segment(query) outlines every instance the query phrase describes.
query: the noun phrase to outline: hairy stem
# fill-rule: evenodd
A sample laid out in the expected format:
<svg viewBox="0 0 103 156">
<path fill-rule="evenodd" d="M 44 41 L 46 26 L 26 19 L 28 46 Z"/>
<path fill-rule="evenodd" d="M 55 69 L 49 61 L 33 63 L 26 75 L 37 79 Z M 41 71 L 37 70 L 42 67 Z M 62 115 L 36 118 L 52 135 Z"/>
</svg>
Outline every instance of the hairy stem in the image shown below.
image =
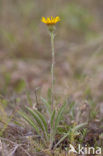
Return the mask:
<svg viewBox="0 0 103 156">
<path fill-rule="evenodd" d="M 54 107 L 54 72 L 55 58 L 54 45 L 54 32 L 51 32 L 51 41 L 52 55 L 52 59 L 51 72 L 51 76 L 52 80 L 51 85 L 51 111 L 53 111 Z"/>
<path fill-rule="evenodd" d="M 51 84 L 51 110 L 53 113 L 54 107 L 54 72 L 55 58 L 54 45 L 54 32 L 52 31 L 51 33 L 50 31 L 51 41 L 52 54 L 52 58 L 51 71 L 51 79 L 52 77 Z M 50 149 L 52 149 L 52 147 L 54 139 L 53 133 L 53 129 L 50 127 Z"/>
</svg>

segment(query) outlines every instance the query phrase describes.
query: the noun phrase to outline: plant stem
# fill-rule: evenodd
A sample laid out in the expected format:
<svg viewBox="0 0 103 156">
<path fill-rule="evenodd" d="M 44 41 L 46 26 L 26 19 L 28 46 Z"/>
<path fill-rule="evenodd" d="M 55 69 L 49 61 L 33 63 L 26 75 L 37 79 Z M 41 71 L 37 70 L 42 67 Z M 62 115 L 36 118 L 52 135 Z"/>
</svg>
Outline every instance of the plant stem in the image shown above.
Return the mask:
<svg viewBox="0 0 103 156">
<path fill-rule="evenodd" d="M 51 71 L 51 80 L 52 78 L 51 83 L 51 112 L 55 111 L 54 110 L 54 72 L 55 58 L 54 45 L 54 31 L 51 31 L 50 34 L 51 38 L 51 42 L 52 54 L 52 58 Z M 51 151 L 53 144 L 54 138 L 53 134 L 53 130 L 51 126 L 50 129 L 50 147 L 49 147 Z"/>
<path fill-rule="evenodd" d="M 52 80 L 51 85 L 51 111 L 53 111 L 54 107 L 54 72 L 55 58 L 54 45 L 54 32 L 53 31 L 50 33 L 51 37 L 51 41 L 52 55 L 52 59 L 51 72 L 51 76 Z"/>
</svg>

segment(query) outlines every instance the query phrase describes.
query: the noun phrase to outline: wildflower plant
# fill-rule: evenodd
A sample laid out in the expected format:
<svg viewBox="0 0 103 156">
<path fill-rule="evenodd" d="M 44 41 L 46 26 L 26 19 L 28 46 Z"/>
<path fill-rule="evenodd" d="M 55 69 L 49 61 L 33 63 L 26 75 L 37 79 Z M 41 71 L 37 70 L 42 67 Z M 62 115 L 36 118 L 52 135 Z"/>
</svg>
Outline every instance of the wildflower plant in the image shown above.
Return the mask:
<svg viewBox="0 0 103 156">
<path fill-rule="evenodd" d="M 55 31 L 55 27 L 56 23 L 60 21 L 60 17 L 59 16 L 55 17 L 50 16 L 52 17 L 47 17 L 47 19 L 44 17 L 42 17 L 41 21 L 47 25 L 50 35 L 51 39 L 51 43 L 52 53 L 52 58 L 51 73 L 52 82 L 51 89 L 51 109 L 53 112 L 54 107 L 53 109 L 54 105 L 54 72 L 55 58 L 54 43 Z"/>
<path fill-rule="evenodd" d="M 46 117 L 44 112 L 44 114 L 38 110 L 34 109 L 34 110 L 28 107 L 26 107 L 26 110 L 27 110 L 29 114 L 26 113 L 22 111 L 20 113 L 25 120 L 26 121 L 27 121 L 32 128 L 36 130 L 35 131 L 39 137 L 40 137 L 42 142 L 47 149 L 49 144 L 49 149 L 52 150 L 52 149 L 57 147 L 63 140 L 71 134 L 71 131 L 75 132 L 80 128 L 84 126 L 85 124 L 76 125 L 76 126 L 71 129 L 70 127 L 65 133 L 65 131 L 61 133 L 60 130 L 60 123 L 63 118 L 64 112 L 66 112 L 68 102 L 66 100 L 64 103 L 58 110 L 55 110 L 54 103 L 54 70 L 55 58 L 54 43 L 55 31 L 55 27 L 56 23 L 60 21 L 60 17 L 59 16 L 55 17 L 51 17 L 53 16 L 49 17 L 48 18 L 42 17 L 41 21 L 47 25 L 50 35 L 51 40 L 52 56 L 51 73 L 51 77 L 52 81 L 51 86 L 51 98 L 50 102 L 42 97 L 41 98 L 42 101 L 46 109 L 46 113 L 48 113 L 48 119 L 46 114 Z M 56 134 L 60 134 L 61 134 L 61 136 L 61 138 L 55 143 Z"/>
<path fill-rule="evenodd" d="M 52 53 L 52 57 L 51 72 L 51 80 L 52 78 L 51 82 L 52 80 L 51 85 L 51 111 L 53 112 L 52 117 L 53 119 L 55 115 L 54 106 L 54 72 L 55 60 L 55 56 L 54 43 L 55 31 L 55 27 L 56 23 L 57 23 L 60 21 L 60 17 L 59 16 L 55 17 L 51 16 L 52 17 L 47 17 L 47 19 L 44 17 L 42 17 L 41 21 L 47 25 L 50 35 L 51 39 L 51 43 Z M 53 140 L 52 132 L 53 134 L 52 129 L 54 128 L 53 125 L 54 124 L 53 122 L 50 126 L 50 143 L 51 141 L 50 145 L 51 147 L 49 148 L 52 148 Z M 53 120 L 52 118 L 51 120 Z"/>
</svg>

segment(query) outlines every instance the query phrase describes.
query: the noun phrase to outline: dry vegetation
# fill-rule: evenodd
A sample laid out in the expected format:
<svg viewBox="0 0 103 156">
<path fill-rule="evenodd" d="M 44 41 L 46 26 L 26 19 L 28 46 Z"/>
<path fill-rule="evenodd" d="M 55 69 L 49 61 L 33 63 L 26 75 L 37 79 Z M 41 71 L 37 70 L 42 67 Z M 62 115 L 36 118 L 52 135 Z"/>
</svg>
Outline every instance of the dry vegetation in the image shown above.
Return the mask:
<svg viewBox="0 0 103 156">
<path fill-rule="evenodd" d="M 0 3 L 0 152 L 0 156 L 53 156 L 69 156 L 68 152 L 66 151 L 70 143 L 76 147 L 79 142 L 82 145 L 86 144 L 94 147 L 98 146 L 103 147 L 103 19 L 103 0 L 77 0 L 79 1 L 71 0 L 43 0 L 45 1 L 37 0 L 2 0 Z M 45 143 L 42 142 L 40 136 L 36 133 L 34 128 L 24 120 L 20 114 L 20 112 L 25 111 L 28 116 L 30 115 L 25 107 L 27 106 L 34 110 L 40 111 L 46 118 L 48 133 L 50 129 L 49 124 L 50 121 L 43 102 L 40 97 L 45 97 L 49 104 L 50 100 L 51 75 L 50 77 L 51 56 L 51 52 L 49 36 L 46 27 L 40 22 L 41 16 L 57 15 L 61 16 L 61 21 L 57 26 L 55 44 L 56 59 L 55 70 L 55 106 L 56 112 L 63 104 L 65 100 L 67 104 L 63 117 L 59 124 L 56 135 L 53 143 L 52 152 L 49 149 L 49 140 Z M 55 146 L 62 136 L 70 132 L 65 139 L 56 147 Z M 87 122 L 86 126 L 78 128 L 78 125 L 86 123 Z M 74 156 L 76 154 L 71 154 L 70 156 Z M 41 130 L 41 135 L 43 136 Z"/>
</svg>

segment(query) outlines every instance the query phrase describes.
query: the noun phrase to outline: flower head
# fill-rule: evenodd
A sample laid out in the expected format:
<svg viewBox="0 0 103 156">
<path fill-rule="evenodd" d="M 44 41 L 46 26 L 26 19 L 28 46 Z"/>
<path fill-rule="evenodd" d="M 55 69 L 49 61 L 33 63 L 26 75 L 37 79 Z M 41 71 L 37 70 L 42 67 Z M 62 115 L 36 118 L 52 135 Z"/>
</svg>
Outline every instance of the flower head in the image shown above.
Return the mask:
<svg viewBox="0 0 103 156">
<path fill-rule="evenodd" d="M 42 17 L 41 21 L 47 25 L 54 25 L 58 22 L 60 21 L 60 17 L 59 16 L 55 17 L 51 16 L 52 17 L 46 17 L 48 18 Z"/>
</svg>

